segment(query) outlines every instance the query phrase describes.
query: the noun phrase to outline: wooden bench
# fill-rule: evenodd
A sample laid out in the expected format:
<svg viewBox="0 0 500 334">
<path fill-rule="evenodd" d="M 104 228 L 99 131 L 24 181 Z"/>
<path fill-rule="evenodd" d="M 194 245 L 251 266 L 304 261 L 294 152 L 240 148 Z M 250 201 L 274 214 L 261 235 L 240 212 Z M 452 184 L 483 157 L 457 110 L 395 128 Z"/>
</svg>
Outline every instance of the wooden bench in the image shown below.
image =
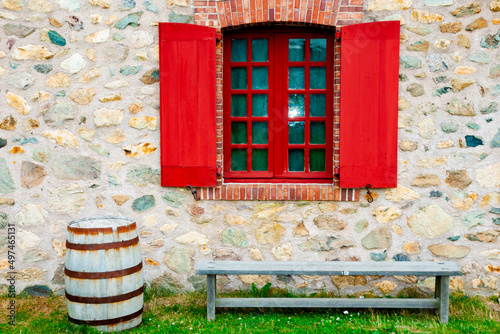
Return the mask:
<svg viewBox="0 0 500 334">
<path fill-rule="evenodd" d="M 353 262 L 341 262 L 337 261 L 325 262 L 287 262 L 281 261 L 277 262 L 255 261 L 199 261 L 196 266 L 196 274 L 207 274 L 207 316 L 208 320 L 214 320 L 216 307 L 270 307 L 283 308 L 287 307 L 302 308 L 419 308 L 438 309 L 441 323 L 448 323 L 449 307 L 449 277 L 463 274 L 455 262 Z M 434 298 L 423 299 L 411 298 L 369 298 L 365 299 L 357 298 L 216 298 L 216 275 L 234 275 L 240 275 L 376 275 L 397 275 L 434 276 L 436 277 Z"/>
</svg>

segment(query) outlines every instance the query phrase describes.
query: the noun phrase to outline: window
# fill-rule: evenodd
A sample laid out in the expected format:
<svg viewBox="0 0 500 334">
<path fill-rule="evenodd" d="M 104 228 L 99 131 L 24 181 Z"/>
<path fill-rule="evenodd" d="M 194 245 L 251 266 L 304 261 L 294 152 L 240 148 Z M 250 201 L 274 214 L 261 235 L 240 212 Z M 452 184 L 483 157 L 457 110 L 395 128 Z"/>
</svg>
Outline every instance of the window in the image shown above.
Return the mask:
<svg viewBox="0 0 500 334">
<path fill-rule="evenodd" d="M 297 30 L 278 28 L 274 30 L 267 28 L 267 32 L 229 32 L 224 35 L 224 81 L 224 179 L 230 182 L 332 182 L 333 174 L 333 61 L 334 43 L 333 32 L 312 32 L 308 29 Z"/>
</svg>

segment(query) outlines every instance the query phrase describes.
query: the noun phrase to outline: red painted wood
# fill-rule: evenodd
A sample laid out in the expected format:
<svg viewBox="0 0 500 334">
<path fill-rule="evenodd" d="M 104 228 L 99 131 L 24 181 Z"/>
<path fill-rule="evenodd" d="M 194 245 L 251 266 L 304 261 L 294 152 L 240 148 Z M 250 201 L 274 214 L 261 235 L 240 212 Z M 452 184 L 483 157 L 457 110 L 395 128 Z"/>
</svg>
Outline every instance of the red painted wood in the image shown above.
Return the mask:
<svg viewBox="0 0 500 334">
<path fill-rule="evenodd" d="M 400 26 L 399 21 L 390 21 L 359 24 L 342 27 L 341 34 L 341 74 L 340 125 L 340 188 L 355 188 L 364 187 L 368 184 L 375 188 L 397 187 L 397 137 L 398 103 L 399 44 Z"/>
<path fill-rule="evenodd" d="M 216 53 L 215 28 L 187 24 L 171 23 L 159 23 L 160 72 L 160 111 L 162 186 L 184 186 L 209 187 L 216 186 Z"/>
</svg>

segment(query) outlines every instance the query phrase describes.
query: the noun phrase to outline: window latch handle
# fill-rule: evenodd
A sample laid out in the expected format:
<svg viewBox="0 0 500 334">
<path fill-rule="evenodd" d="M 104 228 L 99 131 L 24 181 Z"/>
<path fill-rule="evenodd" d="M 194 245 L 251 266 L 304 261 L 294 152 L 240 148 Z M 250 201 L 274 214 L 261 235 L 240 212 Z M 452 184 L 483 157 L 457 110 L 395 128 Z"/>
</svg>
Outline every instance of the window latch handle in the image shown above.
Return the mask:
<svg viewBox="0 0 500 334">
<path fill-rule="evenodd" d="M 196 188 L 193 187 L 189 185 L 185 188 L 188 190 L 190 190 L 195 200 L 195 201 L 199 201 L 200 199 L 200 197 L 198 196 Z"/>
<path fill-rule="evenodd" d="M 372 203 L 374 199 L 373 198 L 369 188 L 371 188 L 371 184 L 367 184 L 366 187 L 368 197 L 367 201 L 369 202 L 367 203 Z"/>
</svg>

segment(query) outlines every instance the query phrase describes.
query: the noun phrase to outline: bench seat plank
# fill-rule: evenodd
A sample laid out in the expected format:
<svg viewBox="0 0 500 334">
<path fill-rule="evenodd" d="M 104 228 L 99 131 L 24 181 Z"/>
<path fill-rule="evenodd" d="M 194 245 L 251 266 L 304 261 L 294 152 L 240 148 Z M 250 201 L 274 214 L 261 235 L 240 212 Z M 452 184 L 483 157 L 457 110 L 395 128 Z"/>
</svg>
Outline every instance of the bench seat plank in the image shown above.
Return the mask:
<svg viewBox="0 0 500 334">
<path fill-rule="evenodd" d="M 428 276 L 461 276 L 462 272 L 456 263 L 452 262 L 419 261 L 405 262 L 396 262 L 346 261 L 348 262 L 336 261 L 313 262 L 307 261 L 198 261 L 196 267 L 196 274 L 219 275 L 227 275 L 231 274 L 244 275 L 405 275 Z"/>
<path fill-rule="evenodd" d="M 243 307 L 256 308 L 344 308 L 428 308 L 433 309 L 438 308 L 440 302 L 436 299 L 423 299 L 405 298 L 401 299 L 377 298 L 369 298 L 365 299 L 357 298 L 216 298 L 215 307 L 225 307 L 230 308 L 235 307 L 239 308 Z"/>
</svg>

